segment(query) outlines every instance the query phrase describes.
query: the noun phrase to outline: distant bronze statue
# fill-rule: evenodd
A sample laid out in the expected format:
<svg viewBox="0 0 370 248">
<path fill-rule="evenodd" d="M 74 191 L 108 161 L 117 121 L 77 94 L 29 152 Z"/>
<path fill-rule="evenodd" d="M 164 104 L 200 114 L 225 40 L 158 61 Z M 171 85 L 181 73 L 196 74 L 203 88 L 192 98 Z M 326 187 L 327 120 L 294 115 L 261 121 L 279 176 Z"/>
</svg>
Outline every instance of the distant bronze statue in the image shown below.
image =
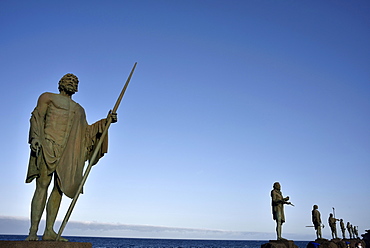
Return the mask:
<svg viewBox="0 0 370 248">
<path fill-rule="evenodd" d="M 36 178 L 36 187 L 31 206 L 31 224 L 29 236 L 25 239 L 29 241 L 38 240 L 37 233 L 40 220 L 46 205 L 46 228 L 42 237 L 43 240 L 56 240 L 57 235 L 53 228 L 60 205 L 63 193 L 68 197 L 73 198 L 81 182 L 85 161 L 89 159 L 95 145 L 98 141 L 102 131 L 108 119 L 103 119 L 91 125 L 87 123 L 84 109 L 77 103 L 72 100 L 72 95 L 77 92 L 79 80 L 74 74 L 65 74 L 59 82 L 59 94 L 44 92 L 39 98 L 36 107 L 32 113 L 29 140 L 31 151 L 26 182 L 29 183 Z M 107 152 L 107 138 L 105 138 L 98 157 L 96 158 L 95 163 Z M 47 191 L 52 179 L 54 174 L 54 184 L 53 189 L 46 204 L 47 197 Z M 112 123 L 117 121 L 116 113 L 108 115 Z M 66 241 L 62 236 L 59 240 Z"/>
<path fill-rule="evenodd" d="M 318 209 L 318 206 L 316 205 L 313 206 L 312 215 L 312 220 L 314 227 L 316 231 L 317 240 L 318 239 L 322 239 L 322 232 L 321 228 L 322 224 L 321 219 L 321 215 Z"/>
<path fill-rule="evenodd" d="M 347 222 L 347 230 L 349 234 L 350 239 L 353 239 L 352 224 L 351 226 L 350 222 Z"/>
<path fill-rule="evenodd" d="M 337 239 L 338 238 L 337 234 L 336 223 L 337 220 L 339 221 L 339 219 L 337 219 L 334 217 L 332 213 L 330 213 L 328 220 L 330 228 L 331 228 L 332 237 L 333 239 Z"/>
<path fill-rule="evenodd" d="M 358 227 L 357 226 L 353 226 L 353 237 L 358 239 L 359 238 L 358 233 Z"/>
<path fill-rule="evenodd" d="M 284 208 L 284 204 L 286 204 L 294 206 L 290 201 L 289 203 L 289 196 L 283 198 L 280 185 L 279 182 L 275 182 L 273 186 L 273 190 L 271 192 L 272 204 L 271 202 L 272 208 L 273 219 L 276 221 L 277 227 L 276 225 L 277 240 L 286 240 L 281 236 L 282 232 L 282 225 L 285 221 Z"/>
<path fill-rule="evenodd" d="M 350 225 L 352 236 L 352 238 L 355 239 L 356 238 L 355 235 L 354 230 L 354 226 L 352 224 Z"/>
<path fill-rule="evenodd" d="M 345 230 L 346 230 L 343 219 L 340 219 L 340 225 L 342 233 L 342 236 L 344 240 L 345 238 Z"/>
</svg>

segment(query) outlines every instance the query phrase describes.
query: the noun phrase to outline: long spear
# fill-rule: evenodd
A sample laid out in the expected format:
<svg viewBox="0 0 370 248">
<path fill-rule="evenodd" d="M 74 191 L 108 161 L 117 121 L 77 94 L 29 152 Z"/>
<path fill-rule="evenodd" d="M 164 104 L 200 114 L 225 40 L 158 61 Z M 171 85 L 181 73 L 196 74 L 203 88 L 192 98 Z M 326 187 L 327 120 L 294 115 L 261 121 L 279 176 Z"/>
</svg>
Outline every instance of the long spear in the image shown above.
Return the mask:
<svg viewBox="0 0 370 248">
<path fill-rule="evenodd" d="M 89 161 L 89 163 L 85 171 L 84 175 L 77 191 L 71 203 L 58 232 L 56 239 L 57 241 L 59 240 L 64 229 L 68 221 L 80 194 L 90 172 L 95 160 L 102 145 L 104 139 L 112 122 L 111 114 L 116 112 L 120 104 L 124 94 L 136 67 L 137 63 L 136 61 L 123 88 L 115 104 L 113 109 L 108 115 L 106 124 L 102 134 L 99 141 L 96 146 L 92 155 Z"/>
<path fill-rule="evenodd" d="M 335 219 L 335 209 L 336 208 L 332 207 L 333 211 L 333 216 Z"/>
</svg>

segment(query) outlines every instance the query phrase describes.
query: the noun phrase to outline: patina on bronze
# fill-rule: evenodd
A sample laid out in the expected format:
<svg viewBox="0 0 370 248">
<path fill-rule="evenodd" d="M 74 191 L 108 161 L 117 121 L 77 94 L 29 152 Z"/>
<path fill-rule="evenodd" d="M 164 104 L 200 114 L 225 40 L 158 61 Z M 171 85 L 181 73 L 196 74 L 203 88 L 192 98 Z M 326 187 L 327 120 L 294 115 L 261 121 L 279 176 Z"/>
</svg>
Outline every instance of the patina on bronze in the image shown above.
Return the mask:
<svg viewBox="0 0 370 248">
<path fill-rule="evenodd" d="M 285 221 L 284 208 L 284 204 L 295 206 L 290 202 L 289 201 L 289 196 L 288 196 L 284 198 L 281 191 L 281 187 L 279 182 L 275 182 L 273 186 L 273 190 L 271 192 L 271 196 L 272 200 L 271 204 L 272 206 L 272 210 L 273 218 L 276 222 L 276 226 L 277 240 L 286 240 L 281 236 L 282 232 L 282 225 Z"/>
<path fill-rule="evenodd" d="M 318 206 L 316 205 L 313 206 L 312 215 L 312 222 L 316 231 L 317 240 L 318 239 L 322 239 L 322 232 L 321 227 L 322 229 L 321 215 L 318 209 Z"/>
<path fill-rule="evenodd" d="M 338 238 L 337 233 L 336 225 L 336 221 L 339 221 L 339 219 L 336 219 L 333 214 L 334 213 L 330 213 L 328 220 L 329 225 L 331 230 L 332 238 L 332 239 L 336 239 Z"/>
<path fill-rule="evenodd" d="M 71 198 L 82 192 L 83 170 L 85 161 L 89 160 L 89 165 L 96 164 L 101 157 L 107 152 L 107 131 L 110 124 L 117 122 L 117 116 L 115 111 L 111 112 L 106 119 L 103 119 L 91 125 L 87 123 L 84 109 L 77 103 L 72 100 L 72 95 L 76 93 L 78 89 L 78 78 L 74 75 L 69 73 L 63 76 L 59 83 L 59 94 L 46 92 L 40 96 L 36 107 L 32 113 L 29 140 L 31 151 L 26 180 L 27 184 L 31 182 L 36 178 L 36 187 L 31 206 L 31 225 L 27 241 L 34 241 L 38 240 L 37 233 L 40 220 L 46 205 L 46 225 L 42 240 L 49 240 L 68 241 L 60 236 L 54 231 L 54 225 L 60 205 L 63 194 Z M 53 177 L 54 177 L 54 186 L 47 202 L 47 191 Z"/>
<path fill-rule="evenodd" d="M 347 221 L 347 225 L 345 226 L 347 226 L 347 230 L 349 234 L 349 238 L 352 239 L 354 238 L 353 233 L 352 226 L 349 221 L 348 223 Z"/>
</svg>

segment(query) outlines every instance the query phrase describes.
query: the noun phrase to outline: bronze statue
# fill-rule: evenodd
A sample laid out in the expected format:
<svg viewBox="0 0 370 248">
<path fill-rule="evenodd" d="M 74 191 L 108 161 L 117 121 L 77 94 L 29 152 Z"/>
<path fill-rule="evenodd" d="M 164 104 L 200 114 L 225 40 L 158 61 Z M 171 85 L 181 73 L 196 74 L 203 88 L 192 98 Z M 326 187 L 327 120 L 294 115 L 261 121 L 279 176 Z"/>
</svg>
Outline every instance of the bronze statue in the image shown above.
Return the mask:
<svg viewBox="0 0 370 248">
<path fill-rule="evenodd" d="M 82 175 L 85 161 L 89 159 L 95 145 L 98 141 L 107 119 L 103 119 L 91 125 L 87 123 L 84 109 L 77 103 L 72 100 L 72 95 L 76 93 L 78 89 L 78 78 L 72 74 L 65 74 L 59 82 L 59 94 L 45 92 L 39 98 L 36 107 L 32 113 L 29 140 L 31 151 L 27 175 L 26 182 L 29 183 L 36 178 L 36 187 L 31 206 L 31 224 L 29 236 L 25 239 L 29 241 L 38 240 L 37 233 L 40 220 L 46 204 L 46 227 L 42 239 L 45 240 L 55 240 L 57 235 L 53 228 L 60 205 L 63 193 L 70 198 L 74 197 L 82 179 Z M 94 162 L 95 164 L 107 151 L 107 138 L 105 138 L 98 156 Z M 54 174 L 54 186 L 47 203 L 47 191 L 52 179 Z M 109 115 L 112 123 L 117 122 L 116 114 L 113 113 Z M 59 240 L 66 241 L 62 236 Z"/>
<path fill-rule="evenodd" d="M 353 237 L 358 239 L 359 238 L 358 233 L 358 227 L 357 226 L 353 226 Z"/>
<path fill-rule="evenodd" d="M 272 203 L 271 201 L 273 218 L 275 220 L 277 225 L 276 228 L 277 236 L 277 240 L 286 240 L 281 236 L 282 230 L 282 225 L 285 221 L 284 208 L 284 204 L 286 204 L 294 206 L 291 202 L 288 202 L 289 198 L 289 196 L 283 198 L 280 185 L 279 182 L 275 182 L 273 186 L 273 190 L 271 192 Z"/>
<path fill-rule="evenodd" d="M 345 238 L 345 230 L 346 230 L 343 219 L 340 219 L 340 225 L 342 233 L 342 236 L 344 240 Z"/>
<path fill-rule="evenodd" d="M 351 223 L 350 227 L 352 235 L 352 239 L 353 239 L 357 238 L 355 236 L 353 225 Z"/>
<path fill-rule="evenodd" d="M 338 237 L 337 238 L 336 222 L 336 221 L 340 219 L 338 219 L 334 218 L 332 213 L 330 213 L 328 220 L 330 228 L 331 228 L 332 238 L 333 239 L 337 239 Z"/>
<path fill-rule="evenodd" d="M 321 215 L 318 209 L 318 206 L 316 205 L 313 206 L 312 215 L 312 220 L 314 227 L 316 231 L 317 240 L 318 239 L 322 239 L 322 232 L 321 228 L 322 224 L 321 219 Z"/>
<path fill-rule="evenodd" d="M 347 230 L 349 234 L 351 240 L 353 237 L 352 228 L 352 224 L 351 226 L 350 222 L 347 222 Z"/>
</svg>

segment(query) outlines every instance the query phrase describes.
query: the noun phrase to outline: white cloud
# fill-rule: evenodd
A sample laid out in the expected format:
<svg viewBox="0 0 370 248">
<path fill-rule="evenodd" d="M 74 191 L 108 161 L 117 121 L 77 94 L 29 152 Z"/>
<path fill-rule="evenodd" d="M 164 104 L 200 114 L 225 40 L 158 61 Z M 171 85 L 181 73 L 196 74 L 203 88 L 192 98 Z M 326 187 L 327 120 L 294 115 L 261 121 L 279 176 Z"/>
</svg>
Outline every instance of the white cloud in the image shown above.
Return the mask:
<svg viewBox="0 0 370 248">
<path fill-rule="evenodd" d="M 190 239 L 208 239 L 239 240 L 265 240 L 274 239 L 275 233 L 250 232 L 204 229 L 169 227 L 162 226 L 142 225 L 135 225 L 115 223 L 84 222 L 80 221 L 69 221 L 64 231 L 63 235 L 68 236 L 86 236 L 109 237 L 147 238 L 167 238 Z M 24 235 L 28 233 L 29 225 L 29 219 L 22 217 L 16 217 L 0 216 L 0 233 L 5 234 L 20 234 Z M 39 235 L 42 234 L 46 222 L 43 219 L 40 224 Z M 56 232 L 61 224 L 61 221 L 57 221 L 56 226 Z M 297 237 L 297 239 L 307 239 L 302 237 Z"/>
<path fill-rule="evenodd" d="M 203 239 L 261 239 L 265 240 L 272 236 L 267 233 L 242 232 L 219 230 L 184 228 L 159 226 L 143 225 L 134 225 L 114 223 L 83 222 L 75 221 L 69 221 L 63 234 L 65 235 L 80 236 L 99 236 L 104 237 L 108 236 L 113 237 L 155 238 L 180 238 Z M 27 234 L 29 226 L 29 219 L 20 217 L 16 217 L 0 216 L 0 233 L 5 234 Z M 43 231 L 45 223 L 43 219 L 40 224 L 39 230 Z M 56 227 L 60 227 L 60 221 L 57 221 Z"/>
</svg>

